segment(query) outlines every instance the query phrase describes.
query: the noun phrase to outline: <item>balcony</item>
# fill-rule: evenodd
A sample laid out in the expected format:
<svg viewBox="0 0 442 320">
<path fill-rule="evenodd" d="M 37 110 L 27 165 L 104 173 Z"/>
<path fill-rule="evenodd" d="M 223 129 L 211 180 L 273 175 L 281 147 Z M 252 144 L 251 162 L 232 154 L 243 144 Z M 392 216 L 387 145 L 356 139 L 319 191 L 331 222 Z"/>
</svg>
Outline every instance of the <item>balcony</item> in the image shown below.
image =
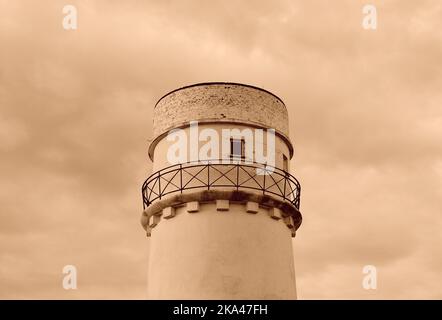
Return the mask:
<svg viewBox="0 0 442 320">
<path fill-rule="evenodd" d="M 242 162 L 232 163 L 234 161 L 230 160 L 216 160 L 191 162 L 169 166 L 154 173 L 145 181 L 142 187 L 143 208 L 145 209 L 155 202 L 175 193 L 182 193 L 186 190 L 212 190 L 217 189 L 235 191 L 247 191 L 265 196 L 272 196 L 283 202 L 288 202 L 298 210 L 300 205 L 300 194 L 301 188 L 300 184 L 296 178 L 287 172 L 278 168 L 267 166 L 263 164 L 253 162 L 247 163 Z M 268 174 L 262 174 L 265 170 Z"/>
</svg>

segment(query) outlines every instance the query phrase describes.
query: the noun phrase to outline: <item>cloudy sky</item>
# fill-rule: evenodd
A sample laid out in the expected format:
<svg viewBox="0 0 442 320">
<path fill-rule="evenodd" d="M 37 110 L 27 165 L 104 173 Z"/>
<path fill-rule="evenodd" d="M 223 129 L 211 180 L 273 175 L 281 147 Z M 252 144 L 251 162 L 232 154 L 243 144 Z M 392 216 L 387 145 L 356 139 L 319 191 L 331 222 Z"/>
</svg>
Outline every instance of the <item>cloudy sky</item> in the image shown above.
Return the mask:
<svg viewBox="0 0 442 320">
<path fill-rule="evenodd" d="M 92 298 L 141 299 L 145 297 L 147 254 L 147 241 L 139 222 L 142 208 L 140 186 L 152 168 L 147 156 L 148 141 L 152 136 L 152 112 L 156 100 L 170 90 L 195 82 L 228 81 L 252 84 L 272 91 L 284 100 L 289 110 L 291 137 L 295 145 L 294 171 L 303 186 L 301 205 L 304 221 L 294 243 L 298 293 L 300 299 L 442 298 L 442 6 L 440 0 L 404 1 L 394 0 L 370 2 L 377 7 L 378 25 L 376 30 L 362 29 L 364 1 L 235 1 L 62 1 L 0 0 L 0 298 Z M 71 264 L 78 268 L 78 290 L 65 291 L 62 286 L 62 267 Z M 373 264 L 378 270 L 378 289 L 369 291 L 362 289 L 362 267 Z M 75 5 L 78 11 L 78 30 L 63 30 L 63 7 L 66 3 Z"/>
</svg>

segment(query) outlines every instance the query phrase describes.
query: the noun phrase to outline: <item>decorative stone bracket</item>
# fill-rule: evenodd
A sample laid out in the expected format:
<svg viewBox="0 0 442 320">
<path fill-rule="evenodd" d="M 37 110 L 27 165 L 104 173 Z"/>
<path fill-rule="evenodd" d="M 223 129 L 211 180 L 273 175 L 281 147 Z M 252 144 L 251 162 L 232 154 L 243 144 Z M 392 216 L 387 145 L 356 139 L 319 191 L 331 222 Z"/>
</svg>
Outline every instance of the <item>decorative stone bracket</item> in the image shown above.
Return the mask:
<svg viewBox="0 0 442 320">
<path fill-rule="evenodd" d="M 269 217 L 275 220 L 282 220 L 291 231 L 292 237 L 295 237 L 296 231 L 301 224 L 302 220 L 300 212 L 292 205 L 278 200 L 268 195 L 263 196 L 240 191 L 221 191 L 208 190 L 176 195 L 157 202 L 143 211 L 141 218 L 141 224 L 146 231 L 147 237 L 151 236 L 151 230 L 160 223 L 161 218 L 168 219 L 175 217 L 176 213 L 176 207 L 186 206 L 186 211 L 193 214 L 198 212 L 200 208 L 200 203 L 215 203 L 217 211 L 223 212 L 230 210 L 230 202 L 242 204 L 245 206 L 245 212 L 252 214 L 258 213 L 260 207 L 267 209 Z"/>
</svg>

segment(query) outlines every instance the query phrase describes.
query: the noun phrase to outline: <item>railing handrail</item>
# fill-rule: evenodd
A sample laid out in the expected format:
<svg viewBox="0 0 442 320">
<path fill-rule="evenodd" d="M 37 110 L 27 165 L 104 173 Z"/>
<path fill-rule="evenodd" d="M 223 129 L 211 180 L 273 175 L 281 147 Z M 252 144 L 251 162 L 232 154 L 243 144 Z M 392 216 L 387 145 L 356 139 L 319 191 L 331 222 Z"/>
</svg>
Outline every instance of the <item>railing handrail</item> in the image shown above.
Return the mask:
<svg viewBox="0 0 442 320">
<path fill-rule="evenodd" d="M 143 205 L 144 209 L 157 199 L 168 194 L 185 190 L 207 187 L 209 191 L 210 188 L 229 187 L 241 188 L 257 190 L 262 190 L 263 194 L 267 193 L 276 195 L 292 203 L 299 210 L 301 186 L 298 180 L 288 172 L 276 167 L 246 159 L 238 159 L 232 158 L 230 159 L 214 159 L 191 161 L 175 164 L 161 169 L 151 174 L 145 181 L 142 186 Z M 276 185 L 281 193 L 279 194 L 266 189 L 265 180 L 266 175 L 262 175 L 264 180 L 263 187 L 252 175 L 248 180 L 253 179 L 259 187 L 252 187 L 239 184 L 238 173 L 239 175 L 239 167 L 246 168 L 261 169 L 268 170 L 270 175 L 276 174 L 284 179 L 284 191 L 282 191 L 278 184 L 282 179 L 277 182 L 272 178 L 274 183 L 268 188 Z M 210 181 L 210 177 L 206 183 L 197 178 L 199 173 L 204 171 L 207 166 L 208 176 L 211 167 L 220 172 L 221 176 L 225 176 L 233 184 L 229 185 L 213 185 Z M 166 179 L 162 176 L 179 171 L 180 171 L 180 185 L 179 187 L 173 183 L 178 189 L 166 192 L 164 192 L 171 182 L 171 179 L 163 190 L 161 190 L 161 178 Z M 191 186 L 187 187 L 187 183 L 183 188 L 182 175 L 182 170 L 192 169 L 190 168 L 203 168 L 196 173 L 188 183 L 195 178 L 204 184 L 200 186 Z M 230 170 L 226 173 L 219 171 L 215 166 L 232 166 L 237 168 L 237 179 L 236 183 L 225 175 L 231 171 Z M 286 198 L 286 189 L 287 181 L 293 191 L 288 194 L 293 196 L 293 200 Z M 153 191 L 158 196 L 151 201 L 150 200 Z M 158 195 L 153 189 L 158 181 Z M 154 183 L 153 187 L 149 187 L 150 183 Z M 150 194 L 146 193 L 151 190 Z M 248 172 L 243 169 L 248 175 Z M 177 175 L 176 173 L 172 179 Z M 219 177 L 215 182 L 221 178 Z"/>
<path fill-rule="evenodd" d="M 160 173 L 167 170 L 178 166 L 179 167 L 190 164 L 195 164 L 195 166 L 208 165 L 216 164 L 229 165 L 239 165 L 247 167 L 260 168 L 271 168 L 278 171 L 282 172 L 290 176 L 299 184 L 299 181 L 292 175 L 288 172 L 281 169 L 277 167 L 268 165 L 268 164 L 256 162 L 251 160 L 241 159 L 235 160 L 235 158 L 230 159 L 221 159 L 199 160 L 191 161 L 180 163 L 175 164 L 161 169 L 150 175 L 148 179 L 156 174 Z M 220 161 L 230 161 L 230 163 L 225 163 Z M 254 164 L 261 166 L 261 167 L 251 165 Z M 185 166 L 188 168 L 193 166 Z"/>
</svg>

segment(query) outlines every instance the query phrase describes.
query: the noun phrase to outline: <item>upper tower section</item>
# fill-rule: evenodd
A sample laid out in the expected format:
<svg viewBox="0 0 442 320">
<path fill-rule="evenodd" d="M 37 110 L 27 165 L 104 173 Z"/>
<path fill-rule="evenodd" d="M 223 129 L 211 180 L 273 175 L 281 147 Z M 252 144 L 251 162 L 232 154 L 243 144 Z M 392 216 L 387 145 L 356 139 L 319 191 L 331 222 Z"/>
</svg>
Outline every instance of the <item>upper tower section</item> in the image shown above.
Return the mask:
<svg viewBox="0 0 442 320">
<path fill-rule="evenodd" d="M 302 217 L 299 211 L 301 186 L 297 179 L 290 174 L 290 159 L 293 155 L 293 146 L 289 139 L 289 126 L 287 109 L 281 99 L 266 90 L 248 85 L 233 83 L 215 82 L 191 85 L 172 91 L 161 98 L 155 106 L 153 115 L 154 123 L 154 138 L 149 148 L 149 156 L 153 162 L 151 175 L 147 178 L 142 187 L 143 203 L 144 210 L 141 222 L 147 231 L 156 225 L 164 209 L 188 206 L 188 213 L 197 210 L 191 206 L 197 203 L 230 203 L 263 208 L 270 211 L 272 218 L 285 218 L 285 222 L 294 236 L 296 229 L 300 226 Z M 249 208 L 244 211 L 257 211 Z M 173 213 L 165 215 L 168 219 Z"/>
<path fill-rule="evenodd" d="M 178 128 L 185 128 L 189 126 L 189 121 L 197 121 L 201 124 L 217 123 L 234 124 L 266 129 L 274 129 L 276 134 L 286 143 L 290 158 L 293 156 L 293 146 L 289 138 L 289 128 L 287 108 L 279 97 L 261 88 L 243 84 L 222 82 L 212 82 L 190 85 L 170 92 L 161 98 L 156 104 L 153 117 L 154 121 L 153 131 L 154 139 L 149 148 L 149 156 L 153 161 L 156 144 L 171 130 Z"/>
</svg>

